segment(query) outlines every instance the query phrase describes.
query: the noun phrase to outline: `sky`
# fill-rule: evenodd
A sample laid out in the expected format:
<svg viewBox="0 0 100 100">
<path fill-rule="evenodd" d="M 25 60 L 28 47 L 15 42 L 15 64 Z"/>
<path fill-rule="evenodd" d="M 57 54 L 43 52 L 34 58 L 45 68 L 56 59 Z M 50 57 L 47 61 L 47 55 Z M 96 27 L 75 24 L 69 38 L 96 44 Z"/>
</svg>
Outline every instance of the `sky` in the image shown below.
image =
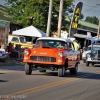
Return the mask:
<svg viewBox="0 0 100 100">
<path fill-rule="evenodd" d="M 4 5 L 4 4 L 6 0 L 0 0 L 0 4 L 3 5 Z"/>
<path fill-rule="evenodd" d="M 84 14 L 84 18 L 87 16 L 97 16 L 95 17 L 100 18 L 100 4 L 100 0 L 73 0 L 75 5 L 80 1 L 84 3 L 83 4 L 82 13 Z M 0 0 L 0 4 L 2 4 L 2 6 L 5 2 L 5 0 Z M 97 5 L 98 3 L 99 5 Z"/>
<path fill-rule="evenodd" d="M 84 17 L 89 16 L 95 16 L 100 19 L 100 0 L 74 0 L 74 4 L 76 5 L 77 3 L 81 1 L 82 3 L 83 1 L 82 15 L 83 13 Z"/>
</svg>

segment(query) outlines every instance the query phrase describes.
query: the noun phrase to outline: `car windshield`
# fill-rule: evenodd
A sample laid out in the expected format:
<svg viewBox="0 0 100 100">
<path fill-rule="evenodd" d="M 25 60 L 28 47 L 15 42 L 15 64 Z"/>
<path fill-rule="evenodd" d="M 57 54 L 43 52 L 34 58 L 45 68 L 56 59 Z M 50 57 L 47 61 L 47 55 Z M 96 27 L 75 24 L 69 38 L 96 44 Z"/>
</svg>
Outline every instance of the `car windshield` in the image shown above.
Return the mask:
<svg viewBox="0 0 100 100">
<path fill-rule="evenodd" d="M 36 47 L 49 48 L 58 48 L 67 49 L 67 45 L 66 42 L 58 40 L 37 40 L 35 46 Z"/>
</svg>

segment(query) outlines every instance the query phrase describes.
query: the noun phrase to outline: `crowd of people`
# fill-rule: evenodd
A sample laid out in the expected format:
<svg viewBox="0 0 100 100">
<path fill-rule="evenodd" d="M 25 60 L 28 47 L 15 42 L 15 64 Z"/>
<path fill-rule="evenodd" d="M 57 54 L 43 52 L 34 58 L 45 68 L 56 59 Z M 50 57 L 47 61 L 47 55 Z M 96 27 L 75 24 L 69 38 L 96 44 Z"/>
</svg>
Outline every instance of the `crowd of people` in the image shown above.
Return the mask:
<svg viewBox="0 0 100 100">
<path fill-rule="evenodd" d="M 9 44 L 6 49 L 3 45 L 0 45 L 0 60 L 5 62 L 6 61 L 10 58 L 13 59 L 20 60 L 20 62 L 23 58 L 23 53 L 24 49 L 20 47 L 22 46 L 21 45 L 17 45 L 14 47 L 12 43 L 9 43 Z"/>
<path fill-rule="evenodd" d="M 23 48 L 22 50 L 21 45 L 16 45 L 14 49 L 14 47 L 11 42 L 10 44 L 9 42 L 9 46 L 7 48 L 8 52 L 10 52 L 10 57 L 14 57 L 18 59 L 16 60 L 22 60 L 23 56 Z"/>
</svg>

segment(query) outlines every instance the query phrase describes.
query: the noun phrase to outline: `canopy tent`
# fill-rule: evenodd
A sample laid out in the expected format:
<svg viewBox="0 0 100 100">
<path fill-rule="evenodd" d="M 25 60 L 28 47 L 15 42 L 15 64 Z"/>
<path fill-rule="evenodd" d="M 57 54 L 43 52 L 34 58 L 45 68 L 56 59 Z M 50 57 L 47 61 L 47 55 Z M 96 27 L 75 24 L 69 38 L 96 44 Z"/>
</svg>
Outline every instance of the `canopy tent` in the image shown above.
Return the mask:
<svg viewBox="0 0 100 100">
<path fill-rule="evenodd" d="M 87 38 L 87 35 L 79 34 L 74 34 L 74 37 L 83 38 Z"/>
<path fill-rule="evenodd" d="M 27 36 L 36 37 L 46 37 L 46 33 L 45 33 L 39 29 L 37 29 L 37 28 L 33 26 L 30 26 L 28 27 L 14 31 L 13 30 L 12 34 L 17 35 Z"/>
</svg>

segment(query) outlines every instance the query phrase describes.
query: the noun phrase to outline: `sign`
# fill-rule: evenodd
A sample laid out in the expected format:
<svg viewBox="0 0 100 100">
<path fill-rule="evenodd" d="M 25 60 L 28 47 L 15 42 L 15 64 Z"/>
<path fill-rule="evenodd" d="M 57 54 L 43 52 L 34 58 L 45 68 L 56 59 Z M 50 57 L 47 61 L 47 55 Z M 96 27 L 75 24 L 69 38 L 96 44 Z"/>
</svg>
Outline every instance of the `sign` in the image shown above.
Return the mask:
<svg viewBox="0 0 100 100">
<path fill-rule="evenodd" d="M 0 21 L 0 45 L 2 45 L 6 46 L 8 43 L 8 38 L 9 30 L 10 22 L 9 21 L 1 20 Z"/>
<path fill-rule="evenodd" d="M 78 2 L 75 8 L 73 16 L 71 21 L 69 33 L 70 37 L 74 37 L 74 33 L 75 35 L 77 31 L 79 18 L 82 10 L 83 3 L 82 2 Z"/>
</svg>

